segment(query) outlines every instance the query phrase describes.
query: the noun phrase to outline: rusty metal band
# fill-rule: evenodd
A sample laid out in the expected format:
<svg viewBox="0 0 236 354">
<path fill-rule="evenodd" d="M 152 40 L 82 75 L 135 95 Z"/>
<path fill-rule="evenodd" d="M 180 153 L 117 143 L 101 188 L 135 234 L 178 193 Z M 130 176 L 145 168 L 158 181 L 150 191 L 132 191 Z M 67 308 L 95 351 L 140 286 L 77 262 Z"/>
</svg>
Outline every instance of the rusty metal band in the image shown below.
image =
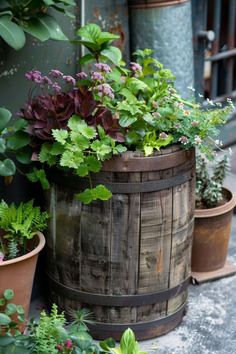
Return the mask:
<svg viewBox="0 0 236 354">
<path fill-rule="evenodd" d="M 98 294 L 80 291 L 76 289 L 67 286 L 53 279 L 47 274 L 49 280 L 49 284 L 52 290 L 53 290 L 61 295 L 74 300 L 92 305 L 109 306 L 119 307 L 136 306 L 140 306 L 144 305 L 160 303 L 168 300 L 177 296 L 182 293 L 187 289 L 190 282 L 190 278 L 189 277 L 181 283 L 175 287 L 162 291 L 152 293 L 133 295 L 112 295 Z"/>
<path fill-rule="evenodd" d="M 175 187 L 188 181 L 192 179 L 193 175 L 192 168 L 190 170 L 178 175 L 165 179 L 158 180 L 152 181 L 119 183 L 111 182 L 107 182 L 96 180 L 92 180 L 92 186 L 95 187 L 100 184 L 102 184 L 107 188 L 114 194 L 123 194 L 144 193 L 153 192 Z M 74 176 L 66 177 L 68 176 L 62 177 L 57 174 L 49 176 L 49 180 L 57 185 L 62 186 L 66 188 L 73 189 L 78 191 L 83 190 L 90 187 L 89 181 L 86 179 L 82 179 L 78 177 Z"/>
<path fill-rule="evenodd" d="M 153 1 L 148 1 L 143 0 L 139 1 L 135 0 L 129 0 L 129 6 L 130 8 L 141 9 L 156 8 L 160 7 L 173 6 L 177 5 L 182 4 L 189 1 L 190 0 L 179 0 Z"/>
<path fill-rule="evenodd" d="M 195 149 L 189 150 L 182 150 L 163 155 L 144 157 L 126 156 L 125 154 L 121 157 L 114 157 L 110 160 L 104 161 L 102 171 L 113 172 L 148 172 L 165 170 L 171 168 L 179 166 L 185 163 L 189 160 L 194 159 L 195 153 Z"/>
<path fill-rule="evenodd" d="M 119 339 L 121 335 L 127 328 L 131 328 L 135 333 L 137 339 L 140 340 L 155 337 L 162 334 L 166 333 L 175 327 L 182 319 L 186 311 L 187 299 L 175 312 L 169 315 L 156 320 L 144 322 L 132 323 L 116 324 L 112 323 L 94 322 L 88 324 L 89 330 L 94 337 L 98 339 L 102 339 L 104 337 L 112 337 L 115 339 Z"/>
</svg>

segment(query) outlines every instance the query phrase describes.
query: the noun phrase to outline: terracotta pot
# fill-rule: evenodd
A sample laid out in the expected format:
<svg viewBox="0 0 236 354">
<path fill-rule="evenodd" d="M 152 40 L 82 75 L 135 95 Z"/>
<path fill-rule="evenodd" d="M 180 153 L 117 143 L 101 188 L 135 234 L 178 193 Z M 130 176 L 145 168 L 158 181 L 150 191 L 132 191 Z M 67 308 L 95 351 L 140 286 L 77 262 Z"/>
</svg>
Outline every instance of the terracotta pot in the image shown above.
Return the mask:
<svg viewBox="0 0 236 354">
<path fill-rule="evenodd" d="M 224 194 L 228 201 L 223 205 L 214 208 L 204 209 L 199 209 L 195 210 L 195 219 L 194 232 L 192 256 L 192 271 L 197 272 L 204 272 L 213 271 L 222 268 L 224 265 L 226 260 L 228 249 L 228 244 L 230 236 L 232 216 L 233 214 L 233 210 L 236 204 L 236 197 L 228 190 L 224 188 Z"/>
<path fill-rule="evenodd" d="M 11 289 L 14 291 L 15 295 L 12 302 L 18 305 L 22 305 L 25 310 L 26 319 L 28 316 L 31 294 L 34 276 L 37 262 L 38 254 L 41 251 L 45 244 L 45 238 L 42 233 L 38 232 L 38 234 L 29 242 L 28 247 L 31 251 L 23 256 L 10 260 L 4 261 L 0 263 L 0 297 L 5 289 Z"/>
</svg>

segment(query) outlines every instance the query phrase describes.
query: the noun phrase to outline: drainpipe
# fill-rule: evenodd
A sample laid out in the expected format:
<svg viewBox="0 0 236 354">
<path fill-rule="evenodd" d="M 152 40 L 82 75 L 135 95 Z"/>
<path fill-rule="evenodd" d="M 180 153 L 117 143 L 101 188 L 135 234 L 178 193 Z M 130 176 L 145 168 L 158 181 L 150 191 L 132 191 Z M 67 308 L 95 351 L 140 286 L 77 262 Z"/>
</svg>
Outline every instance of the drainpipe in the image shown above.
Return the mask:
<svg viewBox="0 0 236 354">
<path fill-rule="evenodd" d="M 176 75 L 176 85 L 178 89 L 185 98 L 192 96 L 192 92 L 187 88 L 194 85 L 193 53 L 192 34 L 191 9 L 191 4 L 189 0 L 168 0 L 164 1 L 160 0 L 128 0 L 130 21 L 130 33 L 131 53 L 137 49 L 152 48 L 155 52 L 155 57 L 159 60 Z"/>
</svg>

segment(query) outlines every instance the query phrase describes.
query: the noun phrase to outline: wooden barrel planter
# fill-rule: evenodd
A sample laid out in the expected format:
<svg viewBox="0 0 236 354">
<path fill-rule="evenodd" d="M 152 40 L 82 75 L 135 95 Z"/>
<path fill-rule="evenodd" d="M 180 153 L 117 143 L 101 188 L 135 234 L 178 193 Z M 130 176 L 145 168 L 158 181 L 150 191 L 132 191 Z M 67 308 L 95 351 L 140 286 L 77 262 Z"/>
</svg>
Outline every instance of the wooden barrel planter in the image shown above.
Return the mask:
<svg viewBox="0 0 236 354">
<path fill-rule="evenodd" d="M 47 243 L 47 273 L 49 281 L 50 300 L 56 302 L 70 317 L 74 311 L 81 307 L 89 308 L 93 313 L 94 324 L 89 325 L 92 335 L 99 340 L 111 336 L 116 339 L 120 338 L 122 332 L 129 326 L 140 340 L 159 336 L 171 330 L 181 321 L 185 311 L 191 264 L 191 252 L 195 202 L 194 198 L 195 180 L 195 150 L 185 151 L 174 145 L 174 147 L 162 150 L 151 157 L 145 157 L 137 153 L 128 152 L 119 157 L 111 159 L 104 164 L 103 171 L 93 176 L 93 184 L 104 183 L 113 193 L 113 197 L 107 202 L 98 201 L 84 206 L 74 198 L 74 194 L 84 187 L 83 182 L 74 177 L 52 174 L 54 183 L 47 197 L 47 202 L 50 208 L 51 218 Z"/>
</svg>

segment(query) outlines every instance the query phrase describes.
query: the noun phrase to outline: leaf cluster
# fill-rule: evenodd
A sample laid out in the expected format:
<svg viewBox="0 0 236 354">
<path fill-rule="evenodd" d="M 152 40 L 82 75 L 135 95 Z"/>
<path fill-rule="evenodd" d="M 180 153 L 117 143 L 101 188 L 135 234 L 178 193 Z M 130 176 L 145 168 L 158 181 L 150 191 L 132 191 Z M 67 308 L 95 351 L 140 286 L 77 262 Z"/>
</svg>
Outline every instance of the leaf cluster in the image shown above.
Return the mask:
<svg viewBox="0 0 236 354">
<path fill-rule="evenodd" d="M 135 336 L 133 332 L 129 327 L 123 334 L 121 338 L 120 345 L 119 347 L 116 346 L 116 342 L 111 338 L 108 339 L 101 342 L 100 343 L 101 348 L 105 350 L 105 353 L 120 354 L 147 354 L 144 352 L 140 351 L 140 348 L 138 343 L 135 338 Z"/>
<path fill-rule="evenodd" d="M 75 6 L 75 0 L 5 0 L 0 6 L 0 37 L 10 46 L 16 50 L 21 49 L 25 44 L 26 38 L 24 33 L 28 33 L 41 41 L 45 41 L 49 39 L 60 40 L 68 40 L 56 20 L 50 15 L 46 13 L 49 8 L 52 8 L 68 16 L 73 16 L 68 10 L 68 6 Z"/>
<path fill-rule="evenodd" d="M 0 204 L 0 227 L 3 231 L 3 235 L 0 236 L 1 246 L 1 251 L 4 255 L 4 259 L 11 259 L 23 254 L 27 253 L 27 240 L 31 239 L 35 236 L 38 231 L 42 231 L 47 227 L 48 212 L 41 212 L 40 207 L 34 207 L 32 200 L 26 203 L 20 203 L 19 207 L 14 204 L 9 205 L 2 200 Z"/>
<path fill-rule="evenodd" d="M 88 24 L 81 28 L 77 32 L 77 36 L 81 37 L 81 39 L 77 39 L 72 42 L 75 44 L 82 44 L 88 49 L 90 53 L 82 57 L 79 61 L 80 64 L 83 65 L 95 59 L 97 61 L 109 61 L 118 66 L 121 64 L 122 55 L 120 50 L 116 47 L 111 45 L 111 42 L 119 38 L 119 36 L 111 33 L 102 31 L 98 25 L 94 24 Z"/>
<path fill-rule="evenodd" d="M 89 125 L 78 116 L 74 115 L 69 120 L 68 125 L 69 131 L 62 129 L 54 129 L 52 130 L 55 141 L 54 143 L 43 143 L 39 156 L 40 163 L 46 163 L 50 166 L 57 166 L 64 169 L 72 169 L 77 176 L 82 177 L 90 176 L 90 173 L 95 173 L 100 171 L 102 167 L 102 162 L 114 155 L 125 151 L 127 149 L 120 144 L 116 144 L 115 140 L 105 134 L 104 129 L 98 125 L 97 129 Z M 82 202 L 87 203 L 97 199 L 106 200 L 110 198 L 111 194 L 105 186 L 99 185 L 94 188 L 93 189 L 91 184 L 85 191 L 77 195 L 78 199 Z M 38 180 L 37 179 L 36 173 L 40 173 L 36 170 L 34 170 L 34 181 Z M 30 175 L 32 181 L 32 175 Z"/>
<path fill-rule="evenodd" d="M 24 308 L 20 305 L 17 305 L 11 302 L 14 296 L 14 291 L 11 289 L 5 289 L 0 299 L 0 336 L 5 335 L 14 335 L 16 336 L 21 334 L 20 329 L 20 325 L 25 322 L 25 312 Z"/>
<path fill-rule="evenodd" d="M 226 153 L 223 157 L 218 160 L 215 160 L 213 164 L 209 168 L 209 162 L 204 155 L 197 155 L 196 162 L 196 208 L 211 208 L 216 207 L 223 197 L 223 191 L 222 187 L 226 174 L 230 167 L 229 162 L 229 158 Z"/>
</svg>

